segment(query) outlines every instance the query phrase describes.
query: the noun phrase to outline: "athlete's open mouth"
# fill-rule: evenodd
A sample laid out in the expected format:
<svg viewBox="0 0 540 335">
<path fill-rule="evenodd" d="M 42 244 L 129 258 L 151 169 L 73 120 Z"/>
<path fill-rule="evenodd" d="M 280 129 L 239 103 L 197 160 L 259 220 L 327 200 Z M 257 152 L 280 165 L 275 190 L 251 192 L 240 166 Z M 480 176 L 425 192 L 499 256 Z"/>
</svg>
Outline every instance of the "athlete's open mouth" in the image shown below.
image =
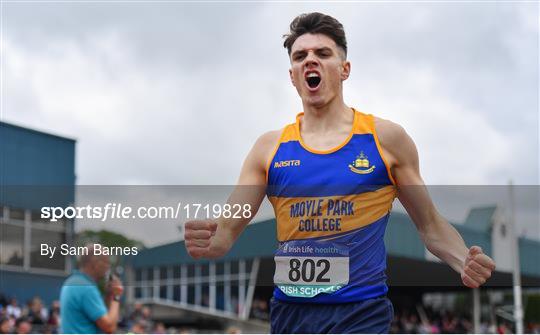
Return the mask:
<svg viewBox="0 0 540 335">
<path fill-rule="evenodd" d="M 306 81 L 309 87 L 309 88 L 314 89 L 318 87 L 321 81 L 321 78 L 319 74 L 315 72 L 309 72 L 306 76 Z"/>
</svg>

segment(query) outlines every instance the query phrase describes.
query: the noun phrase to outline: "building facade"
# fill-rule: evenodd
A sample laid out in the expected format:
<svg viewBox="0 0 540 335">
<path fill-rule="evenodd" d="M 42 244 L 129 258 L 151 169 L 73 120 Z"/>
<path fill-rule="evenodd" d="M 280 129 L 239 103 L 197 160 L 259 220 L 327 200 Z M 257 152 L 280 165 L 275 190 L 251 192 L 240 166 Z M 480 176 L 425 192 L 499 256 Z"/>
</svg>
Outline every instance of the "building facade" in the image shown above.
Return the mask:
<svg viewBox="0 0 540 335">
<path fill-rule="evenodd" d="M 67 206 L 75 202 L 75 140 L 30 129 L 7 123 L 0 122 L 0 180 L 1 184 L 0 195 L 0 293 L 8 297 L 14 297 L 23 303 L 35 296 L 40 296 L 47 304 L 58 298 L 61 285 L 64 279 L 71 270 L 70 258 L 58 257 L 51 258 L 39 256 L 41 244 L 59 245 L 71 241 L 74 231 L 73 221 L 69 220 L 61 220 L 54 222 L 41 218 L 41 207 L 46 206 Z"/>
</svg>

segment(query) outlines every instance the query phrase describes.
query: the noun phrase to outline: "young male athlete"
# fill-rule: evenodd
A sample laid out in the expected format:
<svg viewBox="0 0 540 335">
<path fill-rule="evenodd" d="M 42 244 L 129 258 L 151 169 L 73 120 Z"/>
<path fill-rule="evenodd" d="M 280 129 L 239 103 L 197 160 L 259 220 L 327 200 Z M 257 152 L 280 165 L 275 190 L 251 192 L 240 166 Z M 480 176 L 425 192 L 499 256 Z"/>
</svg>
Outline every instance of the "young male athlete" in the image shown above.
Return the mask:
<svg viewBox="0 0 540 335">
<path fill-rule="evenodd" d="M 290 58 L 290 78 L 302 101 L 304 111 L 296 117 L 296 122 L 278 131 L 268 132 L 259 138 L 245 160 L 236 189 L 229 199 L 230 203 L 250 204 L 255 214 L 266 193 L 273 206 L 276 216 L 279 247 L 275 255 L 276 269 L 274 278 L 275 288 L 271 308 L 271 329 L 273 333 L 387 333 L 393 316 L 393 307 L 385 295 L 387 291 L 385 271 L 386 255 L 383 239 L 393 200 L 397 196 L 414 222 L 427 249 L 459 273 L 464 285 L 475 288 L 483 284 L 495 268 L 495 263 L 476 246 L 468 248 L 459 234 L 436 210 L 420 176 L 418 154 L 414 143 L 403 129 L 393 122 L 362 113 L 346 105 L 343 99 L 343 82 L 349 77 L 351 65 L 347 58 L 347 43 L 342 25 L 332 17 L 320 13 L 302 14 L 294 19 L 284 43 Z M 187 222 L 185 226 L 185 243 L 189 254 L 195 258 L 217 258 L 226 254 L 252 217 L 241 219 L 200 220 Z"/>
</svg>

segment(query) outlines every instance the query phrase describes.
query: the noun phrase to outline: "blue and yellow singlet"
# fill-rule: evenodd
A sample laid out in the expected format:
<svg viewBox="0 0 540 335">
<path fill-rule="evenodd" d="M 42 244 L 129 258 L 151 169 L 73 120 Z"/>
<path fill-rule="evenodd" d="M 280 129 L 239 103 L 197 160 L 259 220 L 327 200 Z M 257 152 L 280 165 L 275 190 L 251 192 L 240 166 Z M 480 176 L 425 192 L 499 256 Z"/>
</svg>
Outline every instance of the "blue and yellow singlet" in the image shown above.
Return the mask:
<svg viewBox="0 0 540 335">
<path fill-rule="evenodd" d="M 279 247 L 275 254 L 276 269 L 274 277 L 274 297 L 282 301 L 320 303 L 342 303 L 359 301 L 383 295 L 387 292 L 386 277 L 386 252 L 384 244 L 384 233 L 396 191 L 395 183 L 390 172 L 389 165 L 385 162 L 374 126 L 374 117 L 354 110 L 354 119 L 352 129 L 346 141 L 336 148 L 326 151 L 313 150 L 304 144 L 300 135 L 300 121 L 303 113 L 298 115 L 295 123 L 287 125 L 283 130 L 275 151 L 267 166 L 267 195 L 274 208 L 277 224 Z"/>
</svg>

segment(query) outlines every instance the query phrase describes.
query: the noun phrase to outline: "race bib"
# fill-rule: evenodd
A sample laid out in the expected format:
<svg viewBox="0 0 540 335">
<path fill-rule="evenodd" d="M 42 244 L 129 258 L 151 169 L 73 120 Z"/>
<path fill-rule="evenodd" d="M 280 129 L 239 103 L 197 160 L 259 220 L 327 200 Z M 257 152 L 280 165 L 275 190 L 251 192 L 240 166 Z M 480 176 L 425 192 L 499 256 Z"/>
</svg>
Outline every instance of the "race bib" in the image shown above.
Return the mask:
<svg viewBox="0 0 540 335">
<path fill-rule="evenodd" d="M 349 283 L 349 251 L 347 246 L 342 244 L 330 242 L 318 241 L 291 241 L 283 243 L 277 251 L 274 258 L 276 265 L 274 280 L 275 285 L 285 294 L 292 297 L 303 297 L 310 298 L 322 293 L 333 293 Z"/>
</svg>

